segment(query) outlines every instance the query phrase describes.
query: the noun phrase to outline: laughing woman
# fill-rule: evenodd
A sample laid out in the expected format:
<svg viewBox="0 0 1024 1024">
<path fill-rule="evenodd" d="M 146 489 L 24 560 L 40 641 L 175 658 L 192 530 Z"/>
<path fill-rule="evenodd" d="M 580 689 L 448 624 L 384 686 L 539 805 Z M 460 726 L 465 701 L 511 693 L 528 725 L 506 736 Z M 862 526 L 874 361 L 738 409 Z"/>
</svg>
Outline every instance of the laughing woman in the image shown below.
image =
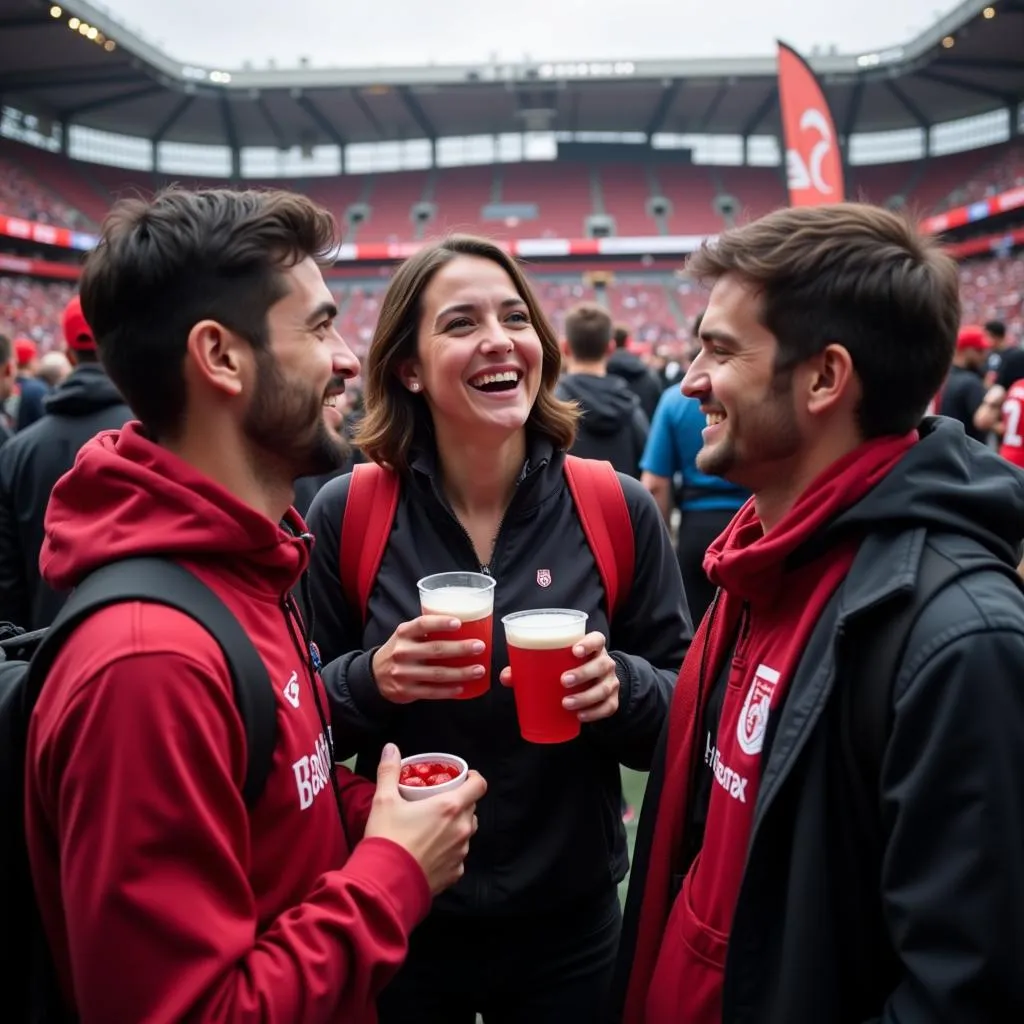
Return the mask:
<svg viewBox="0 0 1024 1024">
<path fill-rule="evenodd" d="M 379 1001 L 381 1024 L 472 1024 L 478 1011 L 489 1024 L 584 1024 L 601 1019 L 621 922 L 616 888 L 628 868 L 618 765 L 647 770 L 691 632 L 677 561 L 658 509 L 636 480 L 619 476 L 634 534 L 635 571 L 610 627 L 602 582 L 565 477 L 565 451 L 573 442 L 576 408 L 555 398 L 560 359 L 556 338 L 518 265 L 492 242 L 461 236 L 422 250 L 399 268 L 387 291 L 367 361 L 365 418 L 356 441 L 369 458 L 398 476 L 400 500 L 363 620 L 339 578 L 340 534 L 351 477 L 335 479 L 316 498 L 308 520 L 316 541 L 310 572 L 315 634 L 326 668 L 335 746 L 342 756 L 358 753 L 358 771 L 373 773 L 385 742 L 396 742 L 404 754 L 441 750 L 462 756 L 488 780 L 489 794 L 478 806 L 479 826 L 461 883 L 442 897 L 412 939 L 407 963 Z M 527 743 L 519 732 L 500 617 L 512 611 L 563 606 L 587 612 L 590 631 L 577 649 L 576 693 L 565 700 L 582 724 L 578 738 L 552 746 Z M 416 581 L 425 575 L 446 571 L 483 571 L 496 578 L 491 688 L 473 700 L 452 699 L 484 669 L 440 667 L 436 657 L 478 653 L 470 640 L 439 645 L 423 637 L 442 623 L 421 617 Z"/>
</svg>

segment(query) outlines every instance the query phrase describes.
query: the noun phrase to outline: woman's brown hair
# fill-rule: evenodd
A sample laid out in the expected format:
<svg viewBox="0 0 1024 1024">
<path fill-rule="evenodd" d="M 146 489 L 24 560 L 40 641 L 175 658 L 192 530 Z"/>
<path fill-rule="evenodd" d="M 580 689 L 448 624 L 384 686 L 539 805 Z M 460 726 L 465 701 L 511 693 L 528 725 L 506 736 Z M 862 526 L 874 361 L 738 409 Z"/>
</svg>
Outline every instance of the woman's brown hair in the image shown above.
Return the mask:
<svg viewBox="0 0 1024 1024">
<path fill-rule="evenodd" d="M 416 356 L 422 296 L 435 274 L 455 258 L 466 256 L 490 260 L 506 271 L 526 306 L 542 347 L 542 383 L 527 422 L 527 428 L 548 438 L 556 448 L 567 449 L 573 444 L 578 413 L 576 407 L 555 397 L 555 388 L 561 369 L 561 354 L 555 334 L 518 263 L 500 247 L 487 239 L 465 235 L 455 235 L 419 251 L 399 266 L 387 289 L 367 358 L 365 377 L 365 414 L 354 441 L 370 459 L 402 473 L 408 466 L 408 453 L 416 434 L 431 431 L 430 414 L 422 395 L 414 395 L 402 384 L 397 370 L 403 362 Z"/>
</svg>

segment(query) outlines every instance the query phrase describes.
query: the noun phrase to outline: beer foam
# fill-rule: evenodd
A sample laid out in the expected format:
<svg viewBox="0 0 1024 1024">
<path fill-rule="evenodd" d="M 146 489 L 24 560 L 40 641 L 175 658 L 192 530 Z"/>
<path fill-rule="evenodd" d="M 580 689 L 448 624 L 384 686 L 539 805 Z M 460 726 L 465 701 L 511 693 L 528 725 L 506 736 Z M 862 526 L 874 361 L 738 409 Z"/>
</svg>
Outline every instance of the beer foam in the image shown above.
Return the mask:
<svg viewBox="0 0 1024 1024">
<path fill-rule="evenodd" d="M 507 644 L 522 649 L 554 649 L 570 647 L 585 636 L 586 619 L 579 616 L 553 611 L 547 611 L 519 616 L 505 623 Z"/>
<path fill-rule="evenodd" d="M 461 586 L 449 586 L 428 591 L 421 591 L 421 606 L 423 614 L 450 615 L 464 622 L 476 621 L 485 618 L 493 612 L 493 588 L 483 589 Z"/>
</svg>

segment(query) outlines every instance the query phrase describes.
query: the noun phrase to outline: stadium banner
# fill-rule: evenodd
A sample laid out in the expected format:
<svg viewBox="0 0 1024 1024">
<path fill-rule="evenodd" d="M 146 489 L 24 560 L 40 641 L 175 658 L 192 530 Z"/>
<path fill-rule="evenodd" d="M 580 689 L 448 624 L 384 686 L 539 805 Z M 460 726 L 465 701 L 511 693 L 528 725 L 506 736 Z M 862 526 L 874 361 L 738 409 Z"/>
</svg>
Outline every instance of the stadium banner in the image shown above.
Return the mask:
<svg viewBox="0 0 1024 1024">
<path fill-rule="evenodd" d="M 596 239 L 540 238 L 536 239 L 495 240 L 497 244 L 516 257 L 524 259 L 534 259 L 605 256 L 634 256 L 638 257 L 673 254 L 682 256 L 693 252 L 706 240 L 715 236 L 687 235 L 683 236 L 666 236 L 612 237 Z M 426 240 L 420 242 L 398 243 L 348 243 L 340 245 L 332 255 L 336 264 L 361 261 L 388 262 L 403 260 L 430 242 Z"/>
<path fill-rule="evenodd" d="M 1008 255 L 1013 248 L 1019 245 L 1024 245 L 1024 227 L 1005 232 L 966 240 L 959 242 L 950 242 L 944 246 L 947 253 L 955 258 L 960 259 L 976 255 Z"/>
<path fill-rule="evenodd" d="M 0 235 L 51 246 L 79 251 L 87 251 L 93 248 L 99 240 L 97 236 L 75 231 L 65 228 L 18 218 L 0 215 Z"/>
<path fill-rule="evenodd" d="M 931 234 L 938 234 L 981 221 L 1000 214 L 1024 207 L 1024 185 L 927 218 L 920 225 L 922 230 Z"/>
<path fill-rule="evenodd" d="M 845 201 L 845 192 L 842 160 L 833 118 L 819 81 L 806 61 L 791 47 L 778 40 L 778 82 L 790 206 L 816 206 Z"/>
<path fill-rule="evenodd" d="M 54 278 L 68 280 L 77 280 L 81 272 L 81 268 L 76 264 L 59 263 L 31 258 L 25 258 L 8 254 L 0 254 L 0 272 L 44 278 Z"/>
</svg>

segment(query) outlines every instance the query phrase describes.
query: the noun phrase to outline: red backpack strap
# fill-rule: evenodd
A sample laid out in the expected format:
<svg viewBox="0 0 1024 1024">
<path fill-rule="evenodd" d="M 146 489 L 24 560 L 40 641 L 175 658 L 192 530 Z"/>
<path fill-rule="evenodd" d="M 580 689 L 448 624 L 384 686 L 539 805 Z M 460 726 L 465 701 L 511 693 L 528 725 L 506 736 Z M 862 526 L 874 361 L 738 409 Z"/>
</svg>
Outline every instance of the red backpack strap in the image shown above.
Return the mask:
<svg viewBox="0 0 1024 1024">
<path fill-rule="evenodd" d="M 565 461 L 565 476 L 581 522 L 605 589 L 609 623 L 630 589 L 634 577 L 635 543 L 632 523 L 620 480 L 611 463 L 605 461 L 589 460 L 567 455 Z"/>
<path fill-rule="evenodd" d="M 359 610 L 361 621 L 365 623 L 368 600 L 386 547 L 397 507 L 400 489 L 398 475 L 374 463 L 355 465 L 351 478 L 343 517 L 339 555 L 340 578 L 349 606 Z"/>
</svg>

